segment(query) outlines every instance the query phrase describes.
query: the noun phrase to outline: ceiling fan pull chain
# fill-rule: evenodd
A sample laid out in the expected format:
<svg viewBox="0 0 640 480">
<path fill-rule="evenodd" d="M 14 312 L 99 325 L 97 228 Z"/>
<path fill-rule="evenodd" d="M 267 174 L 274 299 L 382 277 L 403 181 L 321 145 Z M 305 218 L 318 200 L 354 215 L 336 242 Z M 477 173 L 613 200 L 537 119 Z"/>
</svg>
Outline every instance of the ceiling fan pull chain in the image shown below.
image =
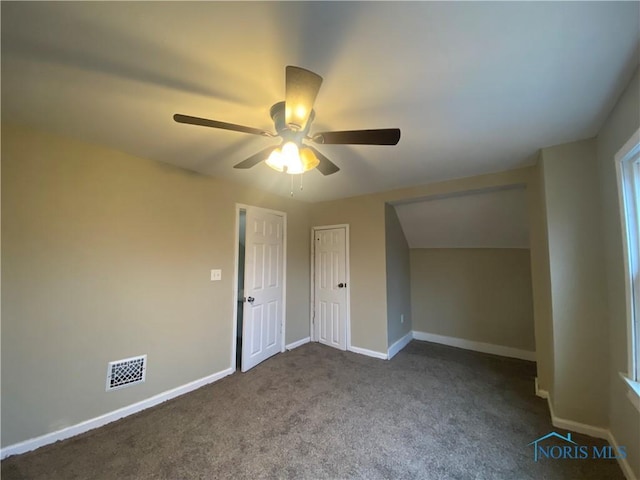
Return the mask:
<svg viewBox="0 0 640 480">
<path fill-rule="evenodd" d="M 291 181 L 290 190 L 290 196 L 292 197 L 294 196 L 293 187 L 293 175 L 290 175 L 290 183 Z"/>
<path fill-rule="evenodd" d="M 300 191 L 303 191 L 303 178 L 304 172 L 300 174 Z"/>
</svg>

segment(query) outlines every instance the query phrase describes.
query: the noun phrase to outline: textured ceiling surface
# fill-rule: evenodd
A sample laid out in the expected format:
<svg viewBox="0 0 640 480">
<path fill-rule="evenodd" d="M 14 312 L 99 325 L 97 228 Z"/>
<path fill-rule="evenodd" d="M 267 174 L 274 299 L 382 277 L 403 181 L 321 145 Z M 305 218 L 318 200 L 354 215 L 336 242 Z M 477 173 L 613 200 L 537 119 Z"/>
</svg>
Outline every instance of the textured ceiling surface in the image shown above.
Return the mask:
<svg viewBox="0 0 640 480">
<path fill-rule="evenodd" d="M 461 195 L 438 197 L 395 206 L 401 225 L 410 248 L 529 248 L 529 224 L 525 187 L 513 188 L 488 190 Z"/>
<path fill-rule="evenodd" d="M 403 131 L 399 146 L 321 146 L 317 148 L 342 169 L 328 178 L 315 171 L 304 175 L 304 190 L 295 196 L 312 202 L 503 170 L 530 164 L 538 148 L 594 136 L 638 63 L 640 4 L 636 2 L 473 2 L 469 3 L 407 2 L 245 2 L 1 2 L 2 120 L 26 125 L 265 189 L 281 195 L 289 195 L 289 178 L 261 164 L 249 170 L 238 171 L 231 166 L 278 140 L 174 123 L 172 114 L 181 113 L 273 130 L 268 108 L 284 98 L 284 66 L 295 65 L 313 70 L 325 78 L 315 106 L 317 116 L 311 131 L 399 127 Z"/>
</svg>

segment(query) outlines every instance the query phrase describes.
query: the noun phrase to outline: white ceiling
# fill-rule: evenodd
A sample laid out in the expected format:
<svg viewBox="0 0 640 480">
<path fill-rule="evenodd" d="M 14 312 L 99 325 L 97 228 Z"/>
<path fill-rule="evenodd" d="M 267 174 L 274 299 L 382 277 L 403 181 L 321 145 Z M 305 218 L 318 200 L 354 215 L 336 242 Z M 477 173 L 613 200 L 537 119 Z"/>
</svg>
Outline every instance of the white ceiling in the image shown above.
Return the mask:
<svg viewBox="0 0 640 480">
<path fill-rule="evenodd" d="M 310 69 L 325 77 L 316 105 L 315 131 L 400 127 L 403 135 L 397 147 L 349 146 L 319 146 L 342 170 L 329 178 L 314 171 L 304 175 L 305 190 L 295 196 L 311 202 L 508 169 L 529 164 L 537 148 L 594 136 L 638 63 L 640 31 L 640 2 L 462 2 L 311 2 L 307 3 L 251 2 L 2 2 L 2 120 L 28 125 L 202 172 L 249 184 L 288 196 L 289 179 L 261 164 L 250 170 L 235 170 L 231 166 L 271 144 L 273 139 L 174 123 L 172 114 L 182 113 L 272 130 L 269 107 L 284 96 L 284 67 L 290 64 Z"/>
<path fill-rule="evenodd" d="M 471 193 L 462 195 L 434 197 L 420 201 L 396 205 L 396 210 L 406 238 L 410 248 L 529 248 L 529 226 L 526 195 L 526 188 L 497 189 Z"/>
</svg>

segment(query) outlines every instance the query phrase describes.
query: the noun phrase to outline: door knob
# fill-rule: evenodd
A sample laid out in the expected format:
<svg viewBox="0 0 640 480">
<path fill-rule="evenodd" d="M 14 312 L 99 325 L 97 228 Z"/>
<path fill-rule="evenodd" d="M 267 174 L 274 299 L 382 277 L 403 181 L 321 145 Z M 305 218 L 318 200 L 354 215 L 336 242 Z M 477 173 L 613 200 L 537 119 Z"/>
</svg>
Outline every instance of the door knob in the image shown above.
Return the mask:
<svg viewBox="0 0 640 480">
<path fill-rule="evenodd" d="M 338 286 L 338 288 L 342 288 L 346 287 L 346 283 L 339 283 Z"/>
<path fill-rule="evenodd" d="M 253 303 L 255 300 L 255 298 L 250 296 L 248 298 L 247 296 L 247 300 L 250 304 L 254 304 Z"/>
</svg>

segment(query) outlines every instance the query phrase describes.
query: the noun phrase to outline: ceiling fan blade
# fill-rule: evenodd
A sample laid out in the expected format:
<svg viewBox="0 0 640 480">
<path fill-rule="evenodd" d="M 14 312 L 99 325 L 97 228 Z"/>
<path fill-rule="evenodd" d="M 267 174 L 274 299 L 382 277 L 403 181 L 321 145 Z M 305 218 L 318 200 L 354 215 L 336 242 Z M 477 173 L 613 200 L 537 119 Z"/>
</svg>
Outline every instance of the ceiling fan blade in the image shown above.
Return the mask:
<svg viewBox="0 0 640 480">
<path fill-rule="evenodd" d="M 271 146 L 255 154 L 239 163 L 233 166 L 238 169 L 247 169 L 252 167 L 267 159 L 271 153 L 276 147 Z"/>
<path fill-rule="evenodd" d="M 272 137 L 275 136 L 269 132 L 268 132 L 255 128 L 229 123 L 185 115 L 175 113 L 173 117 L 176 122 L 181 123 L 222 129 L 257 135 Z"/>
<path fill-rule="evenodd" d="M 382 129 L 362 130 L 346 131 L 324 132 L 317 133 L 311 138 L 315 143 L 324 144 L 349 144 L 372 145 L 395 145 L 399 142 L 401 134 L 400 129 L 394 128 L 392 129 Z"/>
<path fill-rule="evenodd" d="M 313 72 L 299 67 L 291 66 L 286 66 L 286 73 L 285 114 L 285 121 L 289 128 L 295 131 L 303 131 L 307 124 L 308 119 L 311 113 L 317 95 L 323 80 L 322 77 Z"/>
<path fill-rule="evenodd" d="M 337 166 L 321 153 L 316 149 L 310 146 L 305 146 L 313 151 L 313 152 L 319 161 L 317 168 L 322 174 L 326 176 L 337 172 L 341 169 Z"/>
</svg>

